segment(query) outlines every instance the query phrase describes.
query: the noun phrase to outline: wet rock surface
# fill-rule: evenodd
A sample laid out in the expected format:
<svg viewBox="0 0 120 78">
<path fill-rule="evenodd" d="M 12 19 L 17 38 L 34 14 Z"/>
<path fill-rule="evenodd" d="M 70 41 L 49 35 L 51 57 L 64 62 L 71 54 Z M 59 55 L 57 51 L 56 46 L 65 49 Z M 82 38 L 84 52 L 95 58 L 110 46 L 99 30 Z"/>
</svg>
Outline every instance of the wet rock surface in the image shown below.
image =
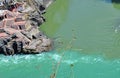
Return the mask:
<svg viewBox="0 0 120 78">
<path fill-rule="evenodd" d="M 3 0 L 3 3 L 1 0 L 0 11 L 0 54 L 8 55 L 21 54 L 36 54 L 38 53 L 50 51 L 52 48 L 52 40 L 50 39 L 46 36 L 40 31 L 39 30 L 40 25 L 46 21 L 45 17 L 42 15 L 46 12 L 45 10 L 48 6 L 52 0 L 46 0 L 46 3 L 45 0 L 18 0 L 20 1 L 14 0 Z M 9 5 L 9 9 L 8 7 Z"/>
</svg>

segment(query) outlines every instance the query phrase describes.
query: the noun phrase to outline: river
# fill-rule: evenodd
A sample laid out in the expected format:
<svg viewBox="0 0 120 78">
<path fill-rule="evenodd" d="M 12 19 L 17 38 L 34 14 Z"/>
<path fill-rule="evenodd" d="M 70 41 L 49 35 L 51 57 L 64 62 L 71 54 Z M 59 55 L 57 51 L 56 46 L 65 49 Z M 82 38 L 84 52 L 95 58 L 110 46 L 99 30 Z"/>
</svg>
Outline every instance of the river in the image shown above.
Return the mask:
<svg viewBox="0 0 120 78">
<path fill-rule="evenodd" d="M 46 12 L 45 16 L 47 19 L 46 23 L 43 24 L 40 28 L 43 32 L 53 39 L 54 43 L 54 50 L 48 53 L 44 53 L 35 55 L 24 55 L 6 56 L 8 57 L 1 55 L 0 58 L 0 78 L 51 78 L 55 78 L 51 76 L 55 76 L 57 78 L 120 78 L 120 6 L 116 0 L 110 1 L 112 0 L 56 0 L 47 10 L 47 14 Z"/>
</svg>

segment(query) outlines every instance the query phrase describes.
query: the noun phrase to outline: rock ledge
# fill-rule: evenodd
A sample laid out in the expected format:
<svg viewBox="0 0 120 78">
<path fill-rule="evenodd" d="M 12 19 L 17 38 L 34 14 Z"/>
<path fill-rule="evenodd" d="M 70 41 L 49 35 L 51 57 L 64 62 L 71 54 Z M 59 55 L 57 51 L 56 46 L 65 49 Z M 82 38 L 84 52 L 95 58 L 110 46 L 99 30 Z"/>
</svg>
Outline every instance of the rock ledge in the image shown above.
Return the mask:
<svg viewBox="0 0 120 78">
<path fill-rule="evenodd" d="M 36 54 L 38 53 L 50 51 L 52 48 L 52 43 L 51 39 L 47 38 L 40 30 L 39 32 L 39 26 L 46 21 L 46 20 L 43 15 L 46 11 L 45 9 L 54 1 L 52 0 L 0 0 L 0 54 L 10 55 L 19 54 Z"/>
</svg>

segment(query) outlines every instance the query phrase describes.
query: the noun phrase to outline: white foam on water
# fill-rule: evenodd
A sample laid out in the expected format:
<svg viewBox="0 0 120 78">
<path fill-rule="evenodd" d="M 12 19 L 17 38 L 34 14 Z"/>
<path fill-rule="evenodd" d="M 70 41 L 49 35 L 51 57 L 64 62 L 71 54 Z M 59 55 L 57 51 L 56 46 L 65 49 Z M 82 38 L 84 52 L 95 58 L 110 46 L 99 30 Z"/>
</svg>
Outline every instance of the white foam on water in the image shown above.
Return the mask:
<svg viewBox="0 0 120 78">
<path fill-rule="evenodd" d="M 37 55 L 21 55 L 7 56 L 0 56 L 0 65 L 8 65 L 15 64 L 26 63 L 33 62 L 34 59 L 37 63 L 38 60 L 39 62 L 44 60 L 45 58 L 45 54 L 39 54 Z"/>
<path fill-rule="evenodd" d="M 114 60 L 113 63 L 115 63 L 120 64 L 120 59 L 116 59 L 118 60 Z"/>
<path fill-rule="evenodd" d="M 7 59 L 2 59 L 1 61 L 6 63 L 10 60 Z"/>
<path fill-rule="evenodd" d="M 113 61 L 107 61 L 107 60 L 105 60 L 104 58 L 102 58 L 102 56 L 88 56 L 88 55 L 80 55 L 81 56 L 71 55 L 71 56 L 67 56 L 67 55 L 61 56 L 61 55 L 56 53 L 54 55 L 53 53 L 42 53 L 42 54 L 37 54 L 37 55 L 14 55 L 14 56 L 0 56 L 0 59 L 1 61 L 0 62 L 1 67 L 2 65 L 5 65 L 8 66 L 12 64 L 32 63 L 31 62 L 43 62 L 43 61 L 47 61 L 50 60 L 51 62 L 61 62 L 61 63 L 66 63 L 66 64 L 74 64 L 74 63 L 90 63 L 90 64 L 94 64 L 94 63 L 111 63 L 111 64 L 116 64 L 117 63 L 117 64 L 120 64 L 120 60 L 117 59 L 117 60 L 113 60 Z M 51 58 L 52 60 L 50 60 Z M 54 60 L 54 61 L 51 61 Z"/>
<path fill-rule="evenodd" d="M 70 64 L 79 63 L 87 63 L 91 64 L 98 63 L 103 63 L 104 61 L 104 59 L 100 57 L 96 57 L 88 56 L 82 56 L 75 59 L 70 58 L 72 59 L 66 59 L 64 60 L 63 58 L 62 63 Z"/>
<path fill-rule="evenodd" d="M 87 56 L 82 56 L 79 60 L 80 62 L 87 63 L 93 63 L 91 64 L 95 63 L 99 63 L 97 62 L 101 63 L 105 61 L 104 60 L 103 58 L 98 56 L 99 57 Z"/>
<path fill-rule="evenodd" d="M 58 62 L 59 61 L 61 60 L 59 59 L 63 58 L 61 56 L 57 54 L 54 54 L 50 57 L 53 57 L 51 58 Z"/>
<path fill-rule="evenodd" d="M 62 63 L 73 64 L 78 62 L 77 58 L 76 60 L 63 60 Z"/>
<path fill-rule="evenodd" d="M 34 57 L 31 57 L 33 56 L 28 55 L 25 57 L 25 60 L 29 60 Z"/>
</svg>

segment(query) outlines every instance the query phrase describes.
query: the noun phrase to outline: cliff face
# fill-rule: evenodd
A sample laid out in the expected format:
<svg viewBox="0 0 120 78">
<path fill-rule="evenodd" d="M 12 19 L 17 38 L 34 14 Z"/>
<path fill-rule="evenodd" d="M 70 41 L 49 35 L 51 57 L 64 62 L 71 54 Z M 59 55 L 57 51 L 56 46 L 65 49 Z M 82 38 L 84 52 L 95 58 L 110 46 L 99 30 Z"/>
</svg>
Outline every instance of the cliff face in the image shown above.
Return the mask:
<svg viewBox="0 0 120 78">
<path fill-rule="evenodd" d="M 35 54 L 37 53 L 50 51 L 52 48 L 52 41 L 48 38 L 40 31 L 39 32 L 39 27 L 42 23 L 46 21 L 46 20 L 43 15 L 46 11 L 45 10 L 52 2 L 52 0 L 2 0 L 4 1 L 0 1 L 0 35 L 0 53 L 3 54 L 7 55 L 20 54 Z"/>
</svg>

